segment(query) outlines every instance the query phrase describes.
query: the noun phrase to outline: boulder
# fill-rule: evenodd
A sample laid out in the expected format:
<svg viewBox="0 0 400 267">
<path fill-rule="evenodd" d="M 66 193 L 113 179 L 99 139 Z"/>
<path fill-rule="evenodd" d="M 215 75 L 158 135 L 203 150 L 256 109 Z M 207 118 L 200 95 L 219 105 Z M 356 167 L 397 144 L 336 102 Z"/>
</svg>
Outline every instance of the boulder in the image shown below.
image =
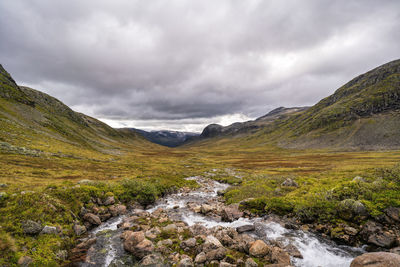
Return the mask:
<svg viewBox="0 0 400 267">
<path fill-rule="evenodd" d="M 202 204 L 204 205 L 201 205 L 200 211 L 202 214 L 206 214 L 212 211 L 213 209 L 213 207 L 212 206 L 207 204 Z"/>
<path fill-rule="evenodd" d="M 391 248 L 395 245 L 396 241 L 396 235 L 393 234 L 389 232 L 380 232 L 382 233 L 377 233 L 370 235 L 368 239 L 368 243 L 372 244 L 379 247 L 390 248 Z"/>
<path fill-rule="evenodd" d="M 255 230 L 255 226 L 253 225 L 242 225 L 244 226 L 240 226 L 236 228 L 236 231 L 240 234 L 246 232 L 253 231 Z"/>
<path fill-rule="evenodd" d="M 204 252 L 202 252 L 198 254 L 195 258 L 195 263 L 198 264 L 202 264 L 206 262 L 207 260 L 206 253 Z"/>
<path fill-rule="evenodd" d="M 107 206 L 112 205 L 115 203 L 115 199 L 114 196 L 109 196 L 104 200 L 103 205 Z"/>
<path fill-rule="evenodd" d="M 248 258 L 245 262 L 245 267 L 258 267 L 258 265 L 252 258 Z"/>
<path fill-rule="evenodd" d="M 56 253 L 56 258 L 61 261 L 65 261 L 68 257 L 68 251 L 66 250 L 61 250 Z"/>
<path fill-rule="evenodd" d="M 134 250 L 132 253 L 136 258 L 141 259 L 145 256 L 153 253 L 154 247 L 153 243 L 149 240 L 148 239 L 144 239 L 144 240 L 137 245 L 136 245 Z"/>
<path fill-rule="evenodd" d="M 237 265 L 236 264 L 232 264 L 224 261 L 221 261 L 219 265 L 219 267 L 236 267 Z"/>
<path fill-rule="evenodd" d="M 357 176 L 353 178 L 352 181 L 355 182 L 363 182 L 361 183 L 366 182 L 365 179 L 360 176 Z"/>
<path fill-rule="evenodd" d="M 357 257 L 353 260 L 350 266 L 351 267 L 389 267 L 400 266 L 400 255 L 392 253 L 384 252 L 374 252 L 372 253 L 367 253 Z"/>
<path fill-rule="evenodd" d="M 282 249 L 278 247 L 273 247 L 271 253 L 271 262 L 277 264 L 279 264 L 290 265 L 291 263 L 290 259 L 290 255 Z"/>
<path fill-rule="evenodd" d="M 127 209 L 125 205 L 118 204 L 120 205 L 115 205 L 108 207 L 108 209 L 111 215 L 114 217 L 121 215 L 126 214 Z"/>
<path fill-rule="evenodd" d="M 124 240 L 123 246 L 125 250 L 133 254 L 136 258 L 141 259 L 146 256 L 150 254 L 151 254 L 154 249 L 154 247 L 153 243 L 149 240 L 145 238 L 145 233 L 142 231 L 135 232 L 129 231 L 125 231 L 121 236 Z"/>
<path fill-rule="evenodd" d="M 25 220 L 27 221 L 23 221 L 22 224 L 23 233 L 33 235 L 38 234 L 42 231 L 43 227 L 40 223 L 30 220 Z"/>
<path fill-rule="evenodd" d="M 265 243 L 265 242 L 261 240 L 256 240 L 251 246 L 249 250 L 249 254 L 254 257 L 261 258 L 271 254 L 271 247 L 266 244 Z"/>
<path fill-rule="evenodd" d="M 156 254 L 151 254 L 144 257 L 139 264 L 141 266 L 161 267 L 164 266 L 164 260 L 160 255 Z"/>
<path fill-rule="evenodd" d="M 212 248 L 218 248 L 223 246 L 219 240 L 215 237 L 211 235 L 207 236 L 205 240 L 205 244 L 210 244 L 214 247 Z"/>
<path fill-rule="evenodd" d="M 298 186 L 297 182 L 296 182 L 290 178 L 288 178 L 283 182 L 282 182 L 281 186 L 290 187 L 298 187 Z"/>
<path fill-rule="evenodd" d="M 243 216 L 243 212 L 239 210 L 239 205 L 237 204 L 232 204 L 234 205 L 230 205 L 222 209 L 221 216 L 222 221 L 228 222 L 232 222 L 242 217 Z"/>
<path fill-rule="evenodd" d="M 5 199 L 6 199 L 8 195 L 7 194 L 6 192 L 0 192 L 0 200 Z"/>
<path fill-rule="evenodd" d="M 58 232 L 56 227 L 52 226 L 45 226 L 40 233 L 41 234 L 57 234 Z"/>
<path fill-rule="evenodd" d="M 287 253 L 291 256 L 297 258 L 303 259 L 303 257 L 301 253 L 297 248 L 297 247 L 292 244 L 290 244 L 288 245 L 284 248 Z"/>
<path fill-rule="evenodd" d="M 189 257 L 184 257 L 186 258 L 181 259 L 178 264 L 177 267 L 193 267 L 194 265 L 192 259 Z"/>
<path fill-rule="evenodd" d="M 223 247 L 219 247 L 219 248 L 212 250 L 206 253 L 206 255 L 207 261 L 220 260 L 224 259 L 227 253 L 227 250 Z"/>
<path fill-rule="evenodd" d="M 385 210 L 386 215 L 395 222 L 400 222 L 400 208 L 390 207 Z"/>
<path fill-rule="evenodd" d="M 337 209 L 338 209 L 338 213 L 341 218 L 346 220 L 350 220 L 354 218 L 355 217 L 366 216 L 368 215 L 366 207 L 360 201 L 351 199 L 345 199 L 339 203 Z"/>
<path fill-rule="evenodd" d="M 181 242 L 180 246 L 182 246 L 180 247 L 184 249 L 187 248 L 194 248 L 196 245 L 196 239 L 194 238 L 190 238 L 186 240 Z"/>
<path fill-rule="evenodd" d="M 92 213 L 86 213 L 83 217 L 83 219 L 93 225 L 97 225 L 96 226 L 101 224 L 101 219 L 96 215 Z"/>
</svg>

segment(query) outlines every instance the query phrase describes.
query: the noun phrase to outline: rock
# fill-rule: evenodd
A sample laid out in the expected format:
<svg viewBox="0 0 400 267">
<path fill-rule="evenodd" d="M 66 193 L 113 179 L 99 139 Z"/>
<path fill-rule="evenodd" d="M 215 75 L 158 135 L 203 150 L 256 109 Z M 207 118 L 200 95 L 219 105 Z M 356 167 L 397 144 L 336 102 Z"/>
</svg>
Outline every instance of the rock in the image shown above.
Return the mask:
<svg viewBox="0 0 400 267">
<path fill-rule="evenodd" d="M 186 240 L 182 242 L 181 242 L 180 246 L 182 246 L 180 247 L 184 249 L 187 248 L 194 248 L 196 245 L 196 239 L 194 238 L 190 238 Z"/>
<path fill-rule="evenodd" d="M 195 258 L 195 263 L 197 264 L 201 264 L 207 261 L 206 253 L 204 252 L 202 252 L 198 254 Z"/>
<path fill-rule="evenodd" d="M 282 249 L 278 247 L 273 247 L 271 253 L 271 259 L 272 263 L 279 264 L 290 265 L 291 263 L 290 259 L 290 255 Z"/>
<path fill-rule="evenodd" d="M 376 252 L 372 253 L 367 253 L 357 257 L 353 260 L 350 266 L 351 267 L 389 267 L 400 266 L 400 255 L 394 254 L 395 253 L 379 252 Z"/>
<path fill-rule="evenodd" d="M 154 247 L 153 243 L 149 240 L 147 239 L 145 239 L 137 245 L 132 253 L 136 258 L 141 259 L 145 256 L 153 253 Z"/>
<path fill-rule="evenodd" d="M 88 179 L 84 179 L 79 181 L 78 180 L 77 184 L 82 184 L 87 185 L 92 183 L 94 181 L 92 181 Z"/>
<path fill-rule="evenodd" d="M 156 267 L 160 267 L 164 266 L 163 261 L 164 263 L 164 260 L 160 255 L 156 254 L 151 254 L 144 257 L 139 264 L 139 266 L 147 266 Z"/>
<path fill-rule="evenodd" d="M 20 257 L 18 261 L 18 265 L 26 267 L 24 266 L 30 266 L 33 262 L 32 258 L 28 256 L 23 256 L 21 257 Z"/>
<path fill-rule="evenodd" d="M 122 239 L 124 239 L 124 243 L 123 244 L 125 250 L 130 252 L 134 251 L 136 245 L 137 245 L 145 239 L 145 235 L 143 231 L 134 232 L 130 231 L 125 231 L 121 236 Z"/>
<path fill-rule="evenodd" d="M 367 210 L 364 205 L 359 201 L 351 199 L 345 199 L 338 204 L 338 213 L 341 218 L 346 220 L 350 220 L 355 217 L 363 216 L 367 216 L 368 215 Z"/>
<path fill-rule="evenodd" d="M 97 238 L 91 238 L 87 239 L 82 242 L 76 246 L 76 248 L 81 249 L 89 249 L 93 244 L 97 242 Z"/>
<path fill-rule="evenodd" d="M 220 260 L 224 259 L 227 253 L 227 250 L 223 247 L 219 247 L 219 248 L 212 250 L 206 253 L 206 255 L 207 261 Z"/>
<path fill-rule="evenodd" d="M 218 248 L 223 246 L 222 245 L 220 241 L 215 237 L 211 235 L 210 235 L 208 236 L 207 236 L 205 240 L 205 244 L 207 243 L 211 244 L 214 248 Z"/>
<path fill-rule="evenodd" d="M 115 199 L 114 196 L 109 196 L 104 200 L 103 205 L 107 206 L 112 205 L 115 203 Z"/>
<path fill-rule="evenodd" d="M 157 238 L 157 236 L 161 234 L 161 230 L 157 227 L 153 227 L 155 228 L 151 228 L 150 230 L 146 231 L 145 235 L 147 239 L 153 240 Z"/>
<path fill-rule="evenodd" d="M 243 216 L 243 212 L 239 210 L 239 205 L 235 204 L 231 205 L 228 205 L 230 206 L 224 208 L 221 213 L 221 217 L 222 221 L 228 222 L 232 222 L 242 217 Z"/>
<path fill-rule="evenodd" d="M 43 228 L 41 224 L 31 220 L 27 220 L 23 222 L 22 223 L 22 227 L 23 231 L 25 234 L 29 234 L 33 235 L 38 234 L 42 231 Z"/>
<path fill-rule="evenodd" d="M 0 188 L 4 188 L 8 187 L 8 185 L 4 183 L 0 183 Z"/>
<path fill-rule="evenodd" d="M 61 250 L 56 253 L 56 257 L 58 260 L 63 261 L 67 259 L 68 258 L 68 254 L 67 250 Z"/>
<path fill-rule="evenodd" d="M 287 178 L 281 185 L 281 186 L 292 187 L 298 187 L 298 186 L 297 182 L 296 182 L 290 178 Z"/>
<path fill-rule="evenodd" d="M 400 222 L 400 208 L 390 207 L 385 210 L 386 215 L 391 219 L 396 222 Z"/>
<path fill-rule="evenodd" d="M 267 245 L 266 245 L 264 241 L 260 240 L 256 240 L 251 246 L 249 250 L 249 254 L 252 256 L 259 258 L 261 258 L 271 254 L 271 248 Z"/>
<path fill-rule="evenodd" d="M 202 214 L 206 214 L 212 211 L 213 209 L 213 207 L 212 206 L 207 204 L 203 204 L 202 206 L 201 204 L 201 208 L 200 210 Z"/>
<path fill-rule="evenodd" d="M 234 264 L 236 265 L 223 261 L 221 261 L 219 265 L 219 267 L 235 267 L 238 265 Z"/>
<path fill-rule="evenodd" d="M 255 226 L 253 225 L 242 225 L 244 226 L 240 226 L 236 228 L 236 230 L 239 234 L 250 231 L 254 231 L 255 230 Z"/>
<path fill-rule="evenodd" d="M 92 213 L 86 213 L 83 217 L 83 219 L 93 225 L 96 225 L 97 226 L 101 224 L 101 222 L 100 218 L 96 215 Z"/>
<path fill-rule="evenodd" d="M 208 231 L 206 227 L 200 224 L 196 224 L 192 226 L 189 229 L 191 233 L 195 236 L 200 235 L 206 235 L 206 234 Z"/>
<path fill-rule="evenodd" d="M 365 179 L 359 176 L 357 176 L 353 178 L 352 181 L 355 182 L 366 182 Z"/>
<path fill-rule="evenodd" d="M 372 244 L 379 247 L 390 248 L 394 246 L 396 241 L 396 237 L 394 234 L 387 232 L 381 232 L 383 233 L 378 233 L 370 235 L 368 239 L 368 243 Z"/>
<path fill-rule="evenodd" d="M 248 258 L 245 262 L 245 267 L 258 267 L 258 265 L 252 258 Z"/>
<path fill-rule="evenodd" d="M 400 247 L 394 247 L 396 248 L 393 248 L 389 251 L 392 253 L 394 253 L 400 255 Z"/>
<path fill-rule="evenodd" d="M 58 232 L 56 227 L 50 226 L 45 226 L 40 233 L 41 234 L 57 234 Z"/>
<path fill-rule="evenodd" d="M 189 257 L 184 257 L 186 258 L 181 259 L 178 264 L 177 267 L 193 267 L 194 265 L 192 259 Z"/>
<path fill-rule="evenodd" d="M 116 205 L 108 207 L 108 209 L 111 215 L 114 217 L 121 215 L 126 214 L 126 210 L 127 210 L 125 205 Z"/>
<path fill-rule="evenodd" d="M 358 231 L 358 230 L 352 227 L 348 226 L 347 225 L 344 229 L 344 232 L 349 235 L 353 236 L 357 235 Z"/>
<path fill-rule="evenodd" d="M 297 258 L 303 259 L 303 257 L 301 253 L 297 248 L 297 247 L 292 244 L 290 244 L 288 245 L 284 248 L 287 253 L 291 256 Z"/>
<path fill-rule="evenodd" d="M 246 253 L 248 254 L 251 246 L 255 241 L 256 240 L 252 237 L 246 234 L 240 234 L 236 239 L 236 244 L 231 248 L 238 250 L 239 252 Z"/>
<path fill-rule="evenodd" d="M 170 224 L 168 225 L 162 228 L 164 229 L 161 229 L 165 232 L 171 232 L 169 233 L 173 232 L 172 233 L 177 231 L 177 226 L 174 224 Z"/>
</svg>

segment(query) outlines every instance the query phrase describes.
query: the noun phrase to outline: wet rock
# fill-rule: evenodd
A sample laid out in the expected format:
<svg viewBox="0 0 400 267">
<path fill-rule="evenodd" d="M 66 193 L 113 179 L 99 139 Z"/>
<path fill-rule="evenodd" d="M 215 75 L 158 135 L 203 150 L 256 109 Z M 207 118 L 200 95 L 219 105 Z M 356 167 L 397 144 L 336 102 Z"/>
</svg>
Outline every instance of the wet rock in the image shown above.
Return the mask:
<svg viewBox="0 0 400 267">
<path fill-rule="evenodd" d="M 40 233 L 41 234 L 57 234 L 58 232 L 56 227 L 50 226 L 45 226 Z"/>
<path fill-rule="evenodd" d="M 85 260 L 88 249 L 97 241 L 97 238 L 92 238 L 90 239 L 86 239 L 83 241 L 70 251 L 70 260 L 73 262 L 81 262 Z"/>
<path fill-rule="evenodd" d="M 273 247 L 271 253 L 271 262 L 277 264 L 279 264 L 290 265 L 291 263 L 290 259 L 290 255 L 282 249 L 278 247 Z"/>
<path fill-rule="evenodd" d="M 182 242 L 181 242 L 180 246 L 182 246 L 180 247 L 184 249 L 187 248 L 194 248 L 196 245 L 196 239 L 194 238 L 190 238 L 186 240 Z"/>
<path fill-rule="evenodd" d="M 212 211 L 213 211 L 213 207 L 212 206 L 207 204 L 205 204 L 201 205 L 200 213 L 201 212 L 203 214 L 207 214 Z"/>
<path fill-rule="evenodd" d="M 129 231 L 125 231 L 121 236 L 124 240 L 123 246 L 125 250 L 133 254 L 136 258 L 141 259 L 146 256 L 150 254 L 151 254 L 154 249 L 154 247 L 153 243 L 149 240 L 145 238 L 145 235 L 143 231 L 135 232 Z"/>
<path fill-rule="evenodd" d="M 184 257 L 186 258 L 181 259 L 178 264 L 177 267 L 193 267 L 194 265 L 192 259 L 189 257 Z"/>
<path fill-rule="evenodd" d="M 150 254 L 152 253 L 154 249 L 154 245 L 153 244 L 150 240 L 146 239 L 144 239 L 144 240 L 137 245 L 136 245 L 135 249 L 132 253 L 136 258 L 141 259 L 145 256 Z"/>
<path fill-rule="evenodd" d="M 227 253 L 227 252 L 226 248 L 222 247 L 219 247 L 219 248 L 212 250 L 206 253 L 206 255 L 207 261 L 220 260 L 224 259 Z"/>
<path fill-rule="evenodd" d="M 253 225 L 242 225 L 244 226 L 237 227 L 236 230 L 239 234 L 246 232 L 253 231 L 255 230 L 255 226 Z"/>
<path fill-rule="evenodd" d="M 292 244 L 290 244 L 288 245 L 284 248 L 287 253 L 291 256 L 297 258 L 303 259 L 303 257 L 301 253 L 297 248 L 297 247 Z"/>
<path fill-rule="evenodd" d="M 265 242 L 261 240 L 256 240 L 251 246 L 249 250 L 249 254 L 252 256 L 259 258 L 261 258 L 271 254 L 271 249 Z"/>
<path fill-rule="evenodd" d="M 144 257 L 139 264 L 141 265 L 139 266 L 147 266 L 156 267 L 160 267 L 164 266 L 163 261 L 164 263 L 164 260 L 160 255 L 156 254 L 151 254 Z"/>
<path fill-rule="evenodd" d="M 256 240 L 252 237 L 246 234 L 241 234 L 243 235 L 239 235 L 236 240 L 236 244 L 232 246 L 232 248 L 239 251 L 240 252 L 245 253 L 249 253 L 249 250 L 251 246 L 255 241 Z"/>
<path fill-rule="evenodd" d="M 101 222 L 100 218 L 96 215 L 92 213 L 86 213 L 83 218 L 86 221 L 93 225 L 96 225 L 97 226 L 101 224 Z"/>
<path fill-rule="evenodd" d="M 298 187 L 298 186 L 297 182 L 296 182 L 290 178 L 287 178 L 281 185 L 281 186 L 292 187 Z"/>
<path fill-rule="evenodd" d="M 207 260 L 206 253 L 204 252 L 202 252 L 198 254 L 195 258 L 195 263 L 197 264 L 201 264 L 206 262 Z"/>
<path fill-rule="evenodd" d="M 232 222 L 242 217 L 243 216 L 243 212 L 239 210 L 239 208 L 238 204 L 229 205 L 229 206 L 222 209 L 221 216 L 222 221 L 228 222 Z"/>
<path fill-rule="evenodd" d="M 42 231 L 43 227 L 40 223 L 31 220 L 27 220 L 22 222 L 22 228 L 24 233 L 27 234 L 33 235 L 38 234 Z"/>
<path fill-rule="evenodd" d="M 350 220 L 355 217 L 363 216 L 367 216 L 368 215 L 367 210 L 364 205 L 359 201 L 351 199 L 345 199 L 338 204 L 338 213 L 340 217 L 346 220 Z"/>
<path fill-rule="evenodd" d="M 26 267 L 24 266 L 30 266 L 33 262 L 32 258 L 28 256 L 23 256 L 21 257 L 20 257 L 18 261 L 18 265 Z"/>
<path fill-rule="evenodd" d="M 118 204 L 120 205 L 115 205 L 108 207 L 108 209 L 111 215 L 114 217 L 121 215 L 126 214 L 126 211 L 127 209 L 125 205 L 122 205 Z"/>
<path fill-rule="evenodd" d="M 248 258 L 245 262 L 245 267 L 258 267 L 258 265 L 252 258 Z"/>
<path fill-rule="evenodd" d="M 400 247 L 394 247 L 396 248 L 393 248 L 389 251 L 392 253 L 394 253 L 400 255 Z"/>
<path fill-rule="evenodd" d="M 115 199 L 114 196 L 109 196 L 104 200 L 103 205 L 107 206 L 112 205 L 115 203 Z"/>
<path fill-rule="evenodd" d="M 390 248 L 394 246 L 396 241 L 396 237 L 393 233 L 387 232 L 381 232 L 383 233 L 378 233 L 370 235 L 368 239 L 368 243 L 372 244 L 379 247 Z"/>
<path fill-rule="evenodd" d="M 89 238 L 87 239 L 86 239 L 82 242 L 76 246 L 76 248 L 81 249 L 89 249 L 91 245 L 92 246 L 95 242 L 96 244 L 97 238 Z"/>
<path fill-rule="evenodd" d="M 350 266 L 351 267 L 389 267 L 400 266 L 400 255 L 392 253 L 382 252 L 375 252 L 373 253 L 367 253 L 357 257 L 353 260 Z"/>
</svg>

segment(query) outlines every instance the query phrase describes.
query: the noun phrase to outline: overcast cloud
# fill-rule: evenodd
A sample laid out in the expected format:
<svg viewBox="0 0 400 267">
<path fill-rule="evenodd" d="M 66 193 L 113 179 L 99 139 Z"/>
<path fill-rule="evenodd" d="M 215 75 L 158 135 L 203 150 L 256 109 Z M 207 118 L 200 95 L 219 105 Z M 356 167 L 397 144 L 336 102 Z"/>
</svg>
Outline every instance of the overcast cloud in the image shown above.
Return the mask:
<svg viewBox="0 0 400 267">
<path fill-rule="evenodd" d="M 316 0 L 312 1 L 202 0 L 145 0 L 85 0 L 56 1 L 52 0 L 13 0 L 0 2 L 0 62 L 13 76 L 19 84 L 30 86 L 56 97 L 77 111 L 102 119 L 114 127 L 136 127 L 146 129 L 166 129 L 199 131 L 206 125 L 213 122 L 228 124 L 236 121 L 256 118 L 279 106 L 298 106 L 311 105 L 330 94 L 353 77 L 389 61 L 400 58 L 400 1 L 373 0 L 346 1 Z"/>
</svg>

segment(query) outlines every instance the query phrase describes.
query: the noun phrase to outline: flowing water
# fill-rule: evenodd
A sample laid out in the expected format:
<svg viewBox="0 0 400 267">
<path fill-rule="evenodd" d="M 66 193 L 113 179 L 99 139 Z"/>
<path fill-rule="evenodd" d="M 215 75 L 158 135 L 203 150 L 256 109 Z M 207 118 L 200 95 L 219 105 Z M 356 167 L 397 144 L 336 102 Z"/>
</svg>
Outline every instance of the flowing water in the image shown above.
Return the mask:
<svg viewBox="0 0 400 267">
<path fill-rule="evenodd" d="M 200 177 L 191 177 L 186 179 L 196 180 L 200 185 L 199 189 L 186 193 L 179 193 L 170 195 L 158 201 L 155 206 L 147 211 L 152 212 L 159 208 L 165 209 L 171 218 L 186 222 L 189 226 L 199 223 L 208 228 L 219 226 L 236 228 L 243 225 L 254 224 L 256 230 L 248 233 L 258 239 L 271 242 L 278 241 L 285 245 L 292 244 L 301 252 L 303 259 L 296 258 L 292 258 L 292 261 L 295 266 L 314 267 L 348 267 L 354 257 L 365 252 L 360 248 L 355 248 L 347 246 L 340 246 L 331 241 L 322 238 L 314 234 L 298 230 L 285 229 L 280 223 L 270 218 L 253 218 L 255 219 L 241 218 L 231 223 L 225 222 L 221 222 L 219 218 L 215 218 L 211 216 L 207 216 L 191 211 L 187 206 L 188 203 L 194 203 L 201 204 L 220 201 L 217 191 L 226 189 L 228 185 Z M 125 216 L 121 216 L 112 219 L 93 230 L 90 234 L 97 236 L 97 242 L 88 252 L 88 262 L 80 264 L 83 266 L 128 266 L 132 263 L 128 254 L 123 250 L 122 243 L 119 237 L 122 231 L 116 227 L 122 221 Z"/>
</svg>

